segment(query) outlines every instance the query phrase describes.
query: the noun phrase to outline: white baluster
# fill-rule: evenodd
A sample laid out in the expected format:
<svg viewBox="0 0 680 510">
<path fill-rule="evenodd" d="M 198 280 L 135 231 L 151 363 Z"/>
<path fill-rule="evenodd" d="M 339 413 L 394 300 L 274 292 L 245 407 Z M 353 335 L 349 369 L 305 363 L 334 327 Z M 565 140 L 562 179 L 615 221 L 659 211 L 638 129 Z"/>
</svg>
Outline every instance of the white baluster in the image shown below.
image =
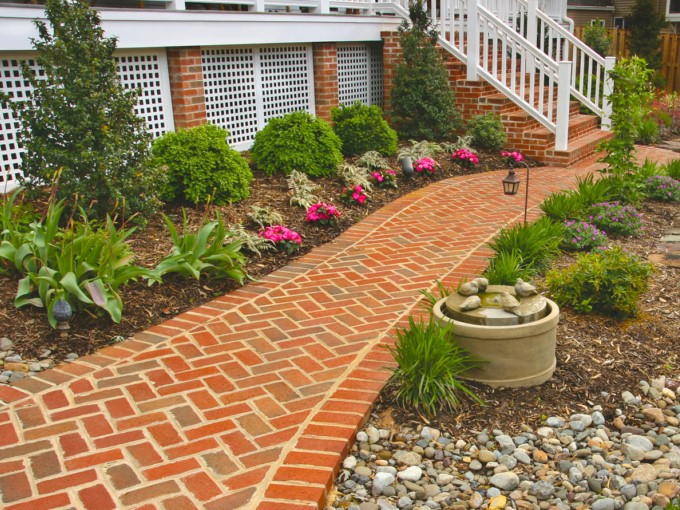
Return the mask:
<svg viewBox="0 0 680 510">
<path fill-rule="evenodd" d="M 555 150 L 559 151 L 563 151 L 567 150 L 569 133 L 569 112 L 570 90 L 569 81 L 571 73 L 571 69 L 572 63 L 567 61 L 559 62 L 557 107 L 556 124 L 556 133 Z"/>
</svg>

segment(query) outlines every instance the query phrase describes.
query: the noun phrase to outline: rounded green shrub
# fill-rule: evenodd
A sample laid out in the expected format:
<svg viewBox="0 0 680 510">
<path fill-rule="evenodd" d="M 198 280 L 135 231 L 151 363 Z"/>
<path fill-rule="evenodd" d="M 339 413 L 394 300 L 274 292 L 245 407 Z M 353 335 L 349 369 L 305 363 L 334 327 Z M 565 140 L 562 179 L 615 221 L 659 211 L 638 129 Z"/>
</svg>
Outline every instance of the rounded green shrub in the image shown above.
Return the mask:
<svg viewBox="0 0 680 510">
<path fill-rule="evenodd" d="M 472 145 L 477 148 L 497 152 L 501 150 L 504 146 L 506 141 L 506 136 L 502 122 L 499 116 L 488 112 L 487 114 L 475 116 L 468 122 L 467 129 L 467 134 L 472 137 Z"/>
<path fill-rule="evenodd" d="M 397 133 L 389 127 L 382 115 L 382 110 L 376 105 L 366 106 L 359 101 L 350 106 L 342 105 L 331 110 L 331 115 L 334 131 L 342 141 L 342 154 L 347 157 L 371 151 L 375 151 L 385 155 L 392 155 L 397 149 Z"/>
<path fill-rule="evenodd" d="M 153 143 L 152 153 L 157 163 L 166 166 L 168 173 L 168 183 L 164 191 L 164 199 L 169 200 L 182 199 L 195 204 L 211 202 L 221 205 L 247 198 L 250 193 L 249 187 L 253 176 L 246 160 L 227 144 L 228 132 L 222 128 L 208 123 L 194 128 L 167 133 Z"/>
<path fill-rule="evenodd" d="M 328 123 L 304 111 L 296 111 L 281 117 L 271 119 L 265 128 L 257 133 L 251 151 L 252 158 L 258 168 L 269 175 L 279 172 L 289 175 L 293 170 L 297 170 L 311 177 L 319 177 L 331 175 L 343 160 L 341 149 L 343 144 L 340 139 L 333 131 Z"/>
</svg>

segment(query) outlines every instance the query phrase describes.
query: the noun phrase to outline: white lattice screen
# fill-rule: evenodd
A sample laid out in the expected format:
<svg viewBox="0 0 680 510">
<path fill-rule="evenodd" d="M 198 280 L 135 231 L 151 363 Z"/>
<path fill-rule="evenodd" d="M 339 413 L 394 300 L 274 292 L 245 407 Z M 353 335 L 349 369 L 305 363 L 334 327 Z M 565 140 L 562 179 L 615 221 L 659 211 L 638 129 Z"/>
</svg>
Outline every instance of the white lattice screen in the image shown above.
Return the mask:
<svg viewBox="0 0 680 510">
<path fill-rule="evenodd" d="M 383 62 L 381 45 L 360 43 L 354 44 L 338 45 L 337 50 L 338 74 L 338 103 L 348 105 L 358 101 L 366 104 L 376 104 L 382 108 L 384 104 L 383 97 Z"/>
<path fill-rule="evenodd" d="M 207 117 L 209 121 L 230 131 L 230 144 L 238 150 L 246 149 L 251 145 L 257 131 L 263 128 L 268 120 L 298 110 L 314 111 L 312 50 L 309 45 L 271 47 L 206 49 L 202 51 L 202 64 Z"/>
<path fill-rule="evenodd" d="M 144 53 L 121 53 L 117 56 L 119 76 L 125 88 L 140 88 L 140 93 L 135 112 L 145 119 L 149 130 L 157 137 L 174 128 L 166 58 L 164 52 L 145 51 Z M 17 181 L 22 174 L 20 167 L 22 149 L 17 142 L 17 132 L 20 124 L 10 109 L 0 105 L 0 157 L 1 161 L 0 172 L 0 193 L 10 191 L 18 185 Z M 0 90 L 7 93 L 14 101 L 26 101 L 31 95 L 31 86 L 21 75 L 21 58 L 0 58 Z M 35 71 L 41 73 L 33 60 L 24 58 Z"/>
</svg>

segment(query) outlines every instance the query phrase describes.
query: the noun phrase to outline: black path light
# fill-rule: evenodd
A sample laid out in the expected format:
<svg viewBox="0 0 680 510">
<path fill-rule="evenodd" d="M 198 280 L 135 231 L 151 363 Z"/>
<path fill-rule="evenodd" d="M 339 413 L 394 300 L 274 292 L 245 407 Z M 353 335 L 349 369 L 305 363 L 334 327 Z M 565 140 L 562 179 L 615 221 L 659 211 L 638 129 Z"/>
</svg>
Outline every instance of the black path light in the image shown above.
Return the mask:
<svg viewBox="0 0 680 510">
<path fill-rule="evenodd" d="M 523 165 L 526 169 L 527 175 L 525 193 L 524 218 L 524 223 L 526 226 L 527 218 L 529 181 L 530 175 L 529 166 L 524 159 L 523 155 L 518 152 L 502 152 L 501 155 L 507 157 L 510 167 L 508 175 L 502 180 L 504 192 L 507 195 L 516 195 L 518 192 L 521 180 L 516 174 L 515 169 L 516 165 Z"/>
</svg>

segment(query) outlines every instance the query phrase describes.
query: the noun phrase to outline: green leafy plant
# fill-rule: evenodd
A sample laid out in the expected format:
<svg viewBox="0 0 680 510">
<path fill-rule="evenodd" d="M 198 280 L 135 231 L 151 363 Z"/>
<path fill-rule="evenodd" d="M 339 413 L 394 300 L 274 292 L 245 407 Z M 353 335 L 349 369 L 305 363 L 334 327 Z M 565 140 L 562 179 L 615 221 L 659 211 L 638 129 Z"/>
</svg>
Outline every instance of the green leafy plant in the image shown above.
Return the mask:
<svg viewBox="0 0 680 510">
<path fill-rule="evenodd" d="M 331 109 L 331 116 L 334 131 L 342 141 L 342 154 L 347 157 L 371 151 L 375 151 L 387 155 L 393 154 L 397 147 L 397 133 L 387 123 L 384 119 L 382 110 L 376 105 L 367 106 L 360 102 L 356 102 L 348 106 L 344 105 Z"/>
<path fill-rule="evenodd" d="M 609 199 L 613 196 L 614 192 L 612 188 L 612 183 L 606 179 L 595 180 L 594 174 L 588 174 L 585 178 L 577 177 L 577 187 L 572 192 L 578 199 L 582 208 L 586 208 L 595 203 L 605 201 Z"/>
<path fill-rule="evenodd" d="M 246 230 L 241 222 L 236 224 L 230 224 L 227 233 L 226 243 L 236 242 L 240 244 L 242 250 L 261 255 L 263 252 L 275 249 L 275 246 L 273 242 L 260 236 L 256 233 Z"/>
<path fill-rule="evenodd" d="M 676 159 L 662 166 L 662 173 L 671 177 L 677 180 L 680 180 L 680 159 Z"/>
<path fill-rule="evenodd" d="M 663 509 L 665 510 L 680 510 L 680 498 L 675 498 Z"/>
<path fill-rule="evenodd" d="M 379 169 L 382 170 L 390 168 L 390 164 L 379 152 L 375 151 L 368 151 L 362 155 L 358 161 L 357 165 L 365 167 L 370 171 L 371 170 Z"/>
<path fill-rule="evenodd" d="M 338 167 L 337 173 L 340 178 L 346 187 L 353 187 L 357 185 L 361 186 L 364 190 L 370 191 L 372 187 L 372 180 L 368 169 L 350 164 L 344 164 Z"/>
<path fill-rule="evenodd" d="M 668 176 L 654 176 L 648 178 L 646 185 L 646 192 L 649 198 L 669 202 L 680 202 L 680 181 Z"/>
<path fill-rule="evenodd" d="M 169 201 L 179 199 L 198 204 L 212 203 L 222 205 L 239 201 L 248 197 L 250 193 L 249 186 L 254 178 L 247 162 L 240 153 L 229 147 L 227 143 L 228 131 L 209 123 L 192 128 L 166 133 L 160 138 L 154 141 L 152 151 L 155 162 L 167 169 L 169 179 L 162 198 Z"/>
<path fill-rule="evenodd" d="M 584 28 L 583 39 L 585 43 L 601 56 L 605 57 L 608 55 L 611 42 L 611 37 L 609 34 L 609 30 L 602 24 L 600 19 L 595 19 L 591 25 Z"/>
<path fill-rule="evenodd" d="M 638 127 L 636 139 L 636 143 L 648 145 L 656 143 L 660 140 L 659 127 L 657 121 L 653 118 L 645 118 L 647 119 L 642 119 Z"/>
<path fill-rule="evenodd" d="M 331 175 L 343 160 L 342 153 L 342 142 L 328 123 L 304 111 L 296 111 L 281 117 L 270 119 L 266 127 L 257 133 L 251 151 L 251 155 L 257 167 L 268 175 L 280 172 L 289 175 L 293 170 L 297 170 L 311 177 L 319 177 Z"/>
<path fill-rule="evenodd" d="M 290 255 L 299 249 L 302 243 L 302 238 L 298 233 L 282 225 L 272 225 L 274 226 L 269 226 L 259 233 L 260 236 L 273 242 L 276 248 L 285 251 Z"/>
<path fill-rule="evenodd" d="M 636 177 L 639 181 L 647 183 L 646 182 L 650 176 L 651 177 L 662 175 L 664 173 L 662 169 L 657 162 L 646 159 L 644 163 L 638 169 L 636 173 Z"/>
<path fill-rule="evenodd" d="M 605 233 L 597 228 L 596 226 L 586 222 L 570 220 L 565 222 L 565 233 L 562 247 L 569 251 L 600 251 L 606 248 L 608 238 Z"/>
<path fill-rule="evenodd" d="M 397 338 L 394 346 L 386 347 L 397 363 L 397 368 L 392 369 L 391 383 L 396 387 L 396 398 L 404 407 L 412 407 L 430 416 L 443 409 L 455 410 L 459 408 L 461 395 L 467 396 L 478 403 L 483 404 L 480 398 L 464 385 L 460 379 L 470 369 L 478 366 L 481 362 L 472 357 L 469 352 L 459 346 L 453 335 L 453 327 L 451 323 L 440 325 L 431 317 L 427 323 L 421 321 L 417 322 L 410 316 L 407 328 L 397 328 L 396 333 Z"/>
<path fill-rule="evenodd" d="M 501 252 L 496 254 L 489 262 L 489 264 L 484 272 L 484 276 L 488 279 L 490 283 L 498 285 L 514 285 L 519 277 L 520 278 L 527 280 L 536 272 L 531 263 L 526 261 L 520 252 L 516 250 L 509 252 Z"/>
<path fill-rule="evenodd" d="M 577 259 L 576 263 L 563 270 L 554 270 L 547 273 L 546 281 L 551 293 L 559 304 L 572 306 L 576 311 L 586 313 L 593 311 L 619 319 L 636 316 L 638 312 L 638 302 L 640 295 L 648 288 L 648 278 L 653 272 L 653 266 L 626 252 L 618 246 L 603 252 L 582 254 Z"/>
<path fill-rule="evenodd" d="M 525 224 L 517 224 L 501 229 L 495 239 L 488 245 L 496 255 L 503 253 L 507 254 L 518 253 L 521 257 L 521 265 L 522 269 L 531 267 L 538 270 L 546 266 L 549 261 L 559 254 L 559 248 L 564 236 L 564 228 L 562 224 L 552 222 L 549 218 L 543 217 L 536 221 Z"/>
<path fill-rule="evenodd" d="M 397 156 L 398 160 L 402 160 L 406 157 L 410 157 L 413 162 L 424 158 L 433 158 L 438 154 L 443 153 L 444 151 L 440 144 L 424 140 L 419 142 L 415 140 L 410 140 L 410 146 L 407 146 L 400 149 Z"/>
<path fill-rule="evenodd" d="M 638 235 L 642 226 L 642 216 L 633 205 L 625 205 L 618 202 L 604 202 L 595 204 L 588 210 L 590 222 L 596 225 L 610 235 L 633 236 Z"/>
<path fill-rule="evenodd" d="M 212 278 L 231 278 L 242 283 L 246 276 L 243 268 L 246 258 L 242 255 L 240 242 L 234 240 L 230 242 L 234 237 L 226 228 L 218 210 L 216 220 L 204 222 L 196 233 L 189 232 L 188 224 L 185 210 L 183 210 L 182 232 L 180 233 L 169 217 L 162 215 L 171 236 L 173 244 L 171 253 L 160 261 L 153 272 L 159 277 L 172 273 L 178 274 L 186 278 L 194 278 L 198 280 L 204 274 Z"/>
<path fill-rule="evenodd" d="M 447 297 L 452 293 L 452 289 L 446 286 L 440 281 L 436 279 L 436 291 L 422 290 L 419 293 L 425 297 L 421 303 L 421 308 L 427 312 L 431 312 L 438 301 L 445 297 Z"/>
<path fill-rule="evenodd" d="M 583 204 L 578 196 L 571 192 L 557 192 L 550 195 L 541 203 L 540 208 L 545 215 L 554 221 L 559 222 L 570 219 L 577 219 L 582 213 Z"/>
<path fill-rule="evenodd" d="M 57 199 L 68 199 L 74 208 L 77 200 L 88 205 L 87 212 L 103 217 L 108 213 L 116 212 L 151 214 L 161 205 L 158 195 L 163 186 L 165 176 L 161 169 L 150 165 L 148 156 L 151 136 L 146 130 L 145 121 L 136 115 L 137 89 L 126 90 L 119 80 L 115 58 L 116 38 L 105 38 L 98 13 L 83 1 L 47 0 L 45 7 L 46 22 L 35 20 L 38 37 L 32 40 L 40 75 L 26 63 L 22 67 L 22 73 L 33 89 L 30 100 L 22 101 L 6 95 L 1 97 L 14 111 L 21 122 L 17 140 L 25 150 L 22 155 L 23 186 L 31 190 L 53 182 L 58 174 Z"/>
<path fill-rule="evenodd" d="M 319 197 L 315 194 L 320 190 L 319 186 L 315 184 L 303 173 L 296 170 L 293 170 L 287 179 L 287 185 L 290 191 L 291 196 L 290 200 L 290 204 L 299 206 L 307 209 L 313 204 L 319 201 Z"/>
<path fill-rule="evenodd" d="M 247 213 L 247 217 L 261 228 L 277 224 L 281 224 L 283 221 L 281 214 L 274 210 L 268 207 L 261 207 L 254 205 L 250 207 L 250 212 Z"/>
<path fill-rule="evenodd" d="M 472 147 L 472 136 L 466 135 L 466 136 L 458 136 L 456 142 L 443 142 L 439 144 L 442 149 L 447 153 L 451 155 L 452 154 L 460 149 L 466 149 L 470 150 Z"/>
<path fill-rule="evenodd" d="M 461 117 L 455 106 L 455 98 L 449 81 L 448 72 L 436 46 L 438 35 L 429 17 L 423 2 L 416 0 L 409 2 L 409 21 L 405 20 L 399 28 L 400 40 L 403 56 L 395 69 L 394 86 L 392 94 L 392 108 L 393 122 L 400 136 L 407 138 L 442 140 L 447 139 L 462 126 Z"/>
<path fill-rule="evenodd" d="M 467 132 L 472 138 L 472 145 L 477 148 L 497 152 L 503 148 L 507 139 L 501 119 L 499 116 L 492 113 L 474 116 L 467 124 Z"/>
<path fill-rule="evenodd" d="M 630 53 L 639 57 L 645 59 L 651 69 L 661 69 L 661 41 L 660 32 L 666 25 L 665 16 L 657 11 L 655 3 L 651 0 L 635 0 L 630 14 L 625 17 L 626 28 L 629 32 L 627 43 Z"/>
</svg>

